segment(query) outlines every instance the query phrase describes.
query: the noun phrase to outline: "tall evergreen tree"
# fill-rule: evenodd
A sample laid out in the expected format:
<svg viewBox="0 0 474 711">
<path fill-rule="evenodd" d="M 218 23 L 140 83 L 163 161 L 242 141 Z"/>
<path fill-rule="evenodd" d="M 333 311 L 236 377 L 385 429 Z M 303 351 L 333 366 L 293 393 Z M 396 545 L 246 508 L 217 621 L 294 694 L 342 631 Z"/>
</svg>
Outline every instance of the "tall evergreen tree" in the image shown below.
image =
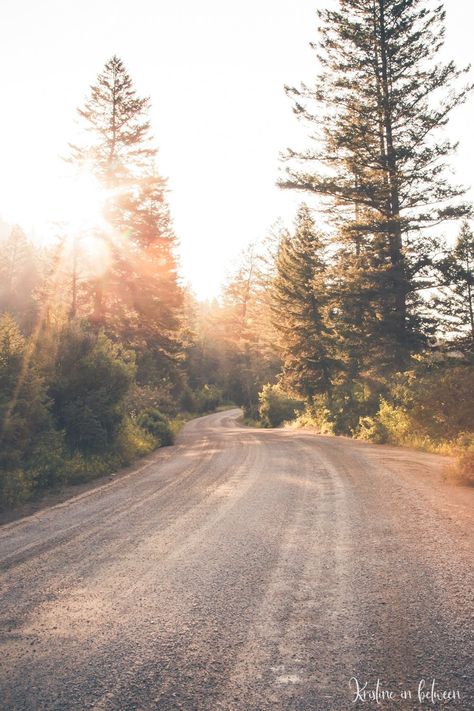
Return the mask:
<svg viewBox="0 0 474 711">
<path fill-rule="evenodd" d="M 103 72 L 98 75 L 96 83 L 91 86 L 90 95 L 83 108 L 79 108 L 78 112 L 91 139 L 82 145 L 70 144 L 71 150 L 70 160 L 92 171 L 100 183 L 116 190 L 122 188 L 123 193 L 128 197 L 133 188 L 133 178 L 137 177 L 156 155 L 157 149 L 151 145 L 150 124 L 147 115 L 150 103 L 149 97 L 141 98 L 137 96 L 131 79 L 119 57 L 113 56 L 105 65 Z M 126 199 L 117 204 L 126 205 Z"/>
<path fill-rule="evenodd" d="M 0 245 L 0 313 L 7 312 L 14 315 L 22 327 L 29 331 L 32 327 L 36 313 L 36 306 L 34 298 L 34 292 L 39 283 L 39 275 L 38 271 L 39 257 L 33 246 L 29 243 L 25 234 L 19 226 L 15 225 L 10 231 L 9 235 Z"/>
<path fill-rule="evenodd" d="M 175 251 L 176 243 L 166 200 L 166 181 L 156 172 L 154 161 L 157 151 L 152 144 L 148 116 L 149 98 L 139 98 L 121 60 L 115 55 L 107 64 L 93 86 L 88 100 L 79 112 L 90 139 L 80 146 L 71 146 L 71 161 L 79 167 L 92 171 L 102 186 L 106 197 L 104 211 L 106 227 L 99 232 L 109 251 L 110 267 L 99 277 L 90 281 L 90 316 L 96 324 L 137 351 L 140 379 L 160 380 L 169 377 L 179 382 L 180 337 L 182 301 L 182 291 L 178 282 Z"/>
<path fill-rule="evenodd" d="M 269 308 L 267 288 L 262 267 L 262 258 L 257 249 L 256 244 L 250 244 L 241 254 L 237 268 L 226 284 L 223 293 L 223 308 L 219 318 L 225 346 L 225 355 L 226 391 L 235 402 L 244 406 L 247 415 L 253 418 L 257 417 L 258 403 L 258 394 L 265 383 L 274 381 L 278 373 L 278 358 L 274 341 L 274 334 L 269 327 Z"/>
<path fill-rule="evenodd" d="M 441 294 L 434 298 L 434 304 L 437 310 L 442 316 L 442 327 L 445 334 L 456 339 L 457 345 L 462 347 L 474 354 L 474 233 L 466 220 L 460 230 L 455 247 L 440 266 L 443 273 L 446 285 L 440 289 Z"/>
<path fill-rule="evenodd" d="M 295 233 L 283 238 L 277 258 L 276 273 L 272 288 L 274 325 L 278 334 L 283 363 L 283 382 L 295 392 L 311 402 L 317 394 L 331 397 L 333 382 L 338 365 L 334 357 L 334 337 L 329 324 L 327 288 L 327 269 L 323 242 L 315 227 L 315 223 L 307 206 L 303 205 L 298 209 Z"/>
<path fill-rule="evenodd" d="M 309 122 L 316 145 L 305 152 L 288 151 L 287 158 L 291 161 L 281 186 L 306 191 L 323 197 L 330 213 L 336 217 L 337 239 L 344 242 L 345 259 L 350 252 L 352 285 L 347 286 L 372 302 L 370 310 L 381 323 L 380 337 L 386 338 L 394 367 L 402 367 L 420 339 L 420 327 L 416 311 L 420 272 L 426 265 L 426 240 L 419 235 L 446 220 L 469 214 L 470 207 L 461 200 L 465 190 L 446 181 L 446 159 L 456 146 L 439 136 L 438 129 L 445 127 L 452 110 L 465 100 L 472 85 L 455 88 L 462 73 L 452 62 L 445 64 L 435 61 L 444 41 L 444 9 L 425 0 L 340 0 L 338 11 L 319 11 L 320 42 L 315 46 L 322 69 L 314 87 L 286 88 L 295 103 L 294 109 L 298 117 Z M 441 90 L 446 98 L 439 99 Z"/>
</svg>

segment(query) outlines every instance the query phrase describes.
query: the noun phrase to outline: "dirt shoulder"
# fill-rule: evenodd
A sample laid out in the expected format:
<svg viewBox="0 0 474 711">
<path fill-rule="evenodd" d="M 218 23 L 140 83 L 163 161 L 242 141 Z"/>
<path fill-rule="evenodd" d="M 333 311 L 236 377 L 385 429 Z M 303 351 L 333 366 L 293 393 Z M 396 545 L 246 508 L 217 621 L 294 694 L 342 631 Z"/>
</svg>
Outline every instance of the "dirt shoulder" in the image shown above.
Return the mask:
<svg viewBox="0 0 474 711">
<path fill-rule="evenodd" d="M 450 469 L 455 461 L 453 457 L 436 454 L 394 445 L 381 445 L 341 436 L 322 435 L 309 428 L 296 429 L 287 428 L 288 434 L 316 440 L 326 448 L 338 450 L 353 454 L 354 462 L 358 462 L 361 458 L 368 462 L 385 477 L 390 478 L 391 482 L 410 489 L 414 498 L 418 498 L 421 508 L 424 506 L 437 512 L 455 525 L 468 529 L 474 525 L 474 487 L 460 483 L 451 477 Z"/>
</svg>

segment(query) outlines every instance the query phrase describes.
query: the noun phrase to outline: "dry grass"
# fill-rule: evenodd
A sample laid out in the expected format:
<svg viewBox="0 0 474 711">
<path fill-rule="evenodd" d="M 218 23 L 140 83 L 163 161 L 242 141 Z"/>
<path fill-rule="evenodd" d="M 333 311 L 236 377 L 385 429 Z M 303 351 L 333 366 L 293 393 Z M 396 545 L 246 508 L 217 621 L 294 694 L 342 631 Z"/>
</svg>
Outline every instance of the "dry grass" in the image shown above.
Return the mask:
<svg viewBox="0 0 474 711">
<path fill-rule="evenodd" d="M 470 448 L 459 453 L 455 463 L 447 469 L 447 478 L 457 483 L 469 486 L 474 486 L 474 448 Z"/>
</svg>

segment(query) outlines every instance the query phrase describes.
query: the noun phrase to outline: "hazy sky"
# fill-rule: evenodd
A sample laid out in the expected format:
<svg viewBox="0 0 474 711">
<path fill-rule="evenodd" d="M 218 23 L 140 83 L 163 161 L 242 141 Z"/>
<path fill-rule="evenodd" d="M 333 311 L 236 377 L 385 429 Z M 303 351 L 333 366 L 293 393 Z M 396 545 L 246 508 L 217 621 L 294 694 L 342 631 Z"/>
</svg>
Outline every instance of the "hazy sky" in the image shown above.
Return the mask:
<svg viewBox="0 0 474 711">
<path fill-rule="evenodd" d="M 153 132 L 159 149 L 158 168 L 169 180 L 169 199 L 179 240 L 183 277 L 191 282 L 199 297 L 215 296 L 231 258 L 248 242 L 262 237 L 279 215 L 289 221 L 298 198 L 275 187 L 279 151 L 301 142 L 301 131 L 282 86 L 311 80 L 316 66 L 308 42 L 316 39 L 316 10 L 335 0 L 241 0 L 235 4 L 221 0 L 8 0 L 0 0 L 0 67 L 2 99 L 0 142 L 0 216 L 11 222 L 18 222 L 39 238 L 47 232 L 46 220 L 60 214 L 58 203 L 65 167 L 60 158 L 75 135 L 76 107 L 82 104 L 89 87 L 107 59 L 116 52 L 123 60 L 140 95 L 151 95 Z M 471 0 L 447 0 L 448 30 L 446 53 L 462 65 L 471 61 L 474 9 Z M 474 101 L 457 111 L 449 133 L 460 139 L 459 154 L 453 163 L 458 179 L 470 185 L 474 154 L 472 122 Z"/>
</svg>

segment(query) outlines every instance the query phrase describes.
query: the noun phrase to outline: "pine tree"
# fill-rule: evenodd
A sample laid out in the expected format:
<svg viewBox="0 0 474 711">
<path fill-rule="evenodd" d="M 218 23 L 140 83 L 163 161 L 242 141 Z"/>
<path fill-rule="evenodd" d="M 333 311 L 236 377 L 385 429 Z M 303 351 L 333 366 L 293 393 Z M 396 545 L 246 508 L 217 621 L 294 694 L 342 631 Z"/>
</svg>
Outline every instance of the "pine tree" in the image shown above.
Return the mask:
<svg viewBox="0 0 474 711">
<path fill-rule="evenodd" d="M 39 282 L 38 265 L 39 260 L 34 248 L 28 241 L 26 235 L 19 226 L 15 225 L 11 230 L 7 239 L 0 244 L 0 313 L 5 312 L 13 314 L 24 328 L 28 330 L 32 328 L 36 314 L 36 305 L 33 297 L 34 291 Z"/>
<path fill-rule="evenodd" d="M 183 291 L 178 280 L 176 253 L 176 241 L 165 196 L 166 182 L 151 170 L 137 182 L 137 194 L 134 209 L 130 216 L 128 232 L 128 243 L 114 253 L 114 281 L 111 289 L 109 309 L 108 330 L 138 352 L 138 381 L 155 380 L 161 381 L 165 376 L 178 384 L 181 378 L 180 369 L 177 365 L 181 360 L 183 347 L 181 336 L 182 325 Z"/>
<path fill-rule="evenodd" d="M 441 5 L 432 9 L 426 0 L 340 0 L 339 11 L 322 11 L 318 13 L 321 24 L 319 45 L 315 45 L 322 69 L 314 87 L 286 88 L 295 103 L 297 117 L 309 122 L 316 146 L 304 152 L 289 151 L 287 157 L 291 163 L 283 187 L 306 191 L 320 196 L 336 219 L 337 238 L 352 255 L 351 272 L 354 282 L 347 288 L 360 293 L 362 299 L 371 301 L 369 308 L 381 322 L 380 337 L 385 338 L 395 367 L 402 367 L 420 339 L 420 324 L 416 314 L 420 272 L 425 267 L 426 240 L 420 238 L 421 231 L 430 230 L 445 220 L 469 214 L 470 207 L 462 202 L 463 188 L 451 185 L 446 179 L 446 159 L 456 146 L 438 137 L 438 130 L 446 125 L 451 111 L 466 99 L 472 86 L 455 87 L 462 73 L 452 62 L 444 65 L 435 60 L 443 43 L 445 13 Z M 370 289 L 365 291 L 368 270 Z M 441 91 L 446 95 L 444 100 L 437 99 Z"/>
<path fill-rule="evenodd" d="M 183 296 L 178 280 L 175 250 L 176 242 L 166 200 L 166 182 L 156 171 L 154 161 L 157 151 L 152 145 L 148 118 L 149 98 L 138 98 L 122 61 L 114 56 L 107 64 L 91 89 L 91 96 L 79 113 L 90 137 L 89 142 L 81 146 L 72 146 L 71 161 L 92 171 L 103 187 L 106 197 L 104 216 L 108 226 L 99 233 L 109 250 L 110 267 L 98 278 L 89 282 L 91 319 L 113 337 L 138 351 L 139 380 L 170 378 L 176 382 L 180 382 L 179 367 L 182 347 L 180 342 L 181 316 Z"/>
<path fill-rule="evenodd" d="M 302 396 L 311 402 L 318 394 L 331 397 L 334 378 L 339 366 L 334 356 L 334 337 L 329 322 L 327 290 L 327 266 L 322 238 L 317 232 L 309 209 L 305 204 L 298 209 L 294 234 L 283 238 L 277 258 L 276 273 L 272 288 L 274 326 L 278 334 L 283 363 L 283 382 L 298 395 Z"/>
<path fill-rule="evenodd" d="M 112 294 L 116 302 L 120 292 L 123 275 L 122 263 L 127 261 L 127 252 L 131 246 L 129 237 L 130 223 L 136 204 L 136 188 L 144 169 L 158 152 L 150 144 L 150 125 L 146 115 L 150 99 L 137 97 L 132 81 L 120 59 L 115 55 L 105 64 L 104 71 L 98 75 L 96 83 L 90 87 L 90 96 L 83 108 L 77 108 L 85 130 L 84 143 L 80 145 L 70 144 L 71 152 L 68 160 L 81 171 L 91 172 L 96 177 L 105 195 L 104 217 L 111 230 L 96 230 L 107 247 L 114 268 L 99 276 L 90 284 L 92 319 L 98 326 L 103 326 L 107 318 Z"/>
<path fill-rule="evenodd" d="M 474 233 L 466 220 L 462 225 L 455 247 L 440 266 L 443 273 L 446 285 L 440 289 L 441 294 L 434 298 L 434 305 L 442 317 L 442 330 L 451 338 L 455 337 L 457 346 L 474 353 Z"/>
<path fill-rule="evenodd" d="M 105 65 L 103 72 L 98 75 L 96 83 L 91 87 L 90 96 L 83 108 L 77 109 L 90 139 L 85 145 L 70 145 L 71 149 L 70 161 L 93 172 L 100 183 L 118 192 L 122 189 L 127 198 L 133 187 L 133 179 L 145 168 L 156 155 L 157 151 L 151 144 L 150 124 L 147 118 L 147 112 L 149 108 L 149 97 L 139 98 L 136 94 L 132 81 L 120 58 L 113 56 Z M 111 213 L 113 217 L 117 203 L 112 206 Z M 126 199 L 118 202 L 124 207 L 127 203 Z"/>
</svg>

